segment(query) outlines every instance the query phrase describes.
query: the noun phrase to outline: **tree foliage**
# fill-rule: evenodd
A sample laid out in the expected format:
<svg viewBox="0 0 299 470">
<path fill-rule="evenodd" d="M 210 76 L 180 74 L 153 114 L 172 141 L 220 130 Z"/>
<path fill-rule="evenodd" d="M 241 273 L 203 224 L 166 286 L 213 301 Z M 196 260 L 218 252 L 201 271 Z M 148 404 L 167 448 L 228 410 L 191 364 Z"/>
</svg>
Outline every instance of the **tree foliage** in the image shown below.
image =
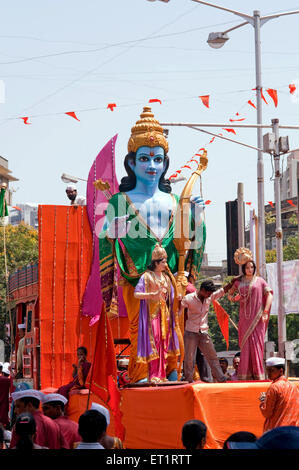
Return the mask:
<svg viewBox="0 0 299 470">
<path fill-rule="evenodd" d="M 4 326 L 7 321 L 6 314 L 6 264 L 7 268 L 8 274 L 12 274 L 17 269 L 32 263 L 38 262 L 38 232 L 31 226 L 21 223 L 20 225 L 14 226 L 10 225 L 4 226 L 0 226 L 0 310 L 0 339 L 4 334 Z"/>
<path fill-rule="evenodd" d="M 287 242 L 287 243 L 283 248 L 283 260 L 285 261 L 290 260 L 299 259 L 299 238 L 297 235 L 292 237 L 288 237 Z M 276 262 L 276 250 L 274 249 L 272 250 L 266 250 L 266 263 L 271 263 Z"/>
</svg>

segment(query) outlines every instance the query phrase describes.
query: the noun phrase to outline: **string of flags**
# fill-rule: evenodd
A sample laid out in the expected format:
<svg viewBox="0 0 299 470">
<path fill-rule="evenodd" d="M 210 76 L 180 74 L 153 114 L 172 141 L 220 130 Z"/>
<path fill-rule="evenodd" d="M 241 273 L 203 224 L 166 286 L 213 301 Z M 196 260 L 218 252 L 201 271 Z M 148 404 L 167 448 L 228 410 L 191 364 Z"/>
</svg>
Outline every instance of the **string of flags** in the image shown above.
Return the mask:
<svg viewBox="0 0 299 470">
<path fill-rule="evenodd" d="M 201 153 L 199 152 L 207 150 L 203 146 L 190 159 L 170 176 L 169 180 L 173 179 L 179 176 L 183 169 L 188 168 L 186 169 L 192 170 L 192 164 L 194 163 L 199 164 Z M 278 93 L 276 89 L 268 88 L 265 90 L 272 100 L 275 107 L 278 107 Z M 198 97 L 206 108 L 210 109 L 210 95 L 199 95 Z M 233 118 L 229 118 L 229 122 L 242 122 L 246 120 L 246 117 L 241 117 L 237 111 Z M 62 113 L 80 122 L 75 111 L 69 111 L 69 112 Z M 290 83 L 288 86 L 290 95 L 292 95 L 296 92 L 296 87 L 294 83 Z M 29 116 L 24 116 L 19 118 L 22 119 L 25 125 L 31 125 L 30 118 Z M 150 104 L 155 103 L 162 105 L 162 100 L 157 98 L 152 98 L 148 101 Z M 116 103 L 108 103 L 106 108 L 113 112 L 117 105 Z M 222 128 L 223 131 L 236 135 L 235 129 L 231 128 Z M 265 97 L 262 87 L 260 90 L 261 98 L 265 104 L 269 104 Z M 246 104 L 247 104 L 256 109 L 256 106 L 253 101 L 249 99 Z M 205 145 L 213 144 L 216 136 L 213 136 Z M 287 203 L 296 208 L 292 200 L 287 200 Z M 206 200 L 205 205 L 211 204 L 212 200 Z M 272 201 L 267 202 L 274 209 L 274 205 Z M 253 202 L 245 202 L 246 205 L 251 206 Z M 223 133 L 217 133 L 218 136 L 223 137 Z M 14 208 L 18 210 L 22 210 L 16 206 Z M 256 92 L 256 87 L 251 90 Z"/>
<path fill-rule="evenodd" d="M 266 91 L 269 96 L 272 100 L 276 108 L 278 105 L 278 92 L 276 89 L 268 88 L 267 87 Z M 204 106 L 210 109 L 210 101 L 211 95 L 206 95 L 199 95 L 198 99 L 199 98 Z M 80 121 L 75 111 L 68 111 L 70 112 L 58 113 L 56 114 L 64 114 L 69 116 L 78 121 Z M 294 83 L 290 83 L 288 86 L 290 95 L 294 95 L 297 88 Z M 239 117 L 239 113 L 236 113 L 236 118 L 229 119 L 230 122 L 241 122 L 245 120 L 245 117 Z M 112 112 L 117 108 L 117 103 L 108 103 L 106 108 Z M 29 116 L 23 116 L 18 119 L 22 119 L 25 125 L 31 125 L 30 118 Z M 157 98 L 151 98 L 148 103 L 158 103 L 162 106 L 162 100 Z M 264 93 L 261 87 L 260 92 L 262 100 L 268 105 L 269 104 L 265 97 Z M 256 104 L 250 99 L 245 103 L 256 109 Z M 225 131 L 230 132 L 236 134 L 234 129 L 224 129 Z M 252 91 L 256 91 L 256 88 L 253 88 Z"/>
</svg>

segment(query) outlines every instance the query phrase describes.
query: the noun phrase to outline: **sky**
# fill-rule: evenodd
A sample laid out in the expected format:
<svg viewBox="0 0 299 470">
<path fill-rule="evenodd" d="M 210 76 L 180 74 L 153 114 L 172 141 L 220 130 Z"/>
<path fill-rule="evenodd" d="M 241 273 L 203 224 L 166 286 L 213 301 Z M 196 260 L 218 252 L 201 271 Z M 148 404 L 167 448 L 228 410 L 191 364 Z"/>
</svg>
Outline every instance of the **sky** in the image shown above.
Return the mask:
<svg viewBox="0 0 299 470">
<path fill-rule="evenodd" d="M 13 183 L 13 204 L 30 202 L 48 204 L 68 204 L 61 176 L 64 172 L 85 179 L 96 156 L 110 138 L 118 134 L 116 149 L 116 169 L 118 180 L 126 174 L 123 165 L 131 130 L 149 99 L 159 99 L 161 103 L 152 103 L 153 114 L 160 122 L 229 123 L 229 119 L 244 118 L 247 124 L 256 124 L 256 110 L 248 104 L 248 99 L 255 103 L 255 72 L 254 27 L 247 25 L 228 34 L 231 39 L 220 49 L 212 49 L 207 43 L 208 33 L 228 30 L 244 21 L 236 15 L 187 0 L 172 0 L 168 2 L 140 0 L 58 0 L 28 1 L 14 0 L 2 3 L 0 25 L 0 155 L 9 160 L 9 168 L 19 181 Z M 209 166 L 202 176 L 202 197 L 212 202 L 206 206 L 207 241 L 206 250 L 210 264 L 220 264 L 226 257 L 225 202 L 236 199 L 238 182 L 244 183 L 244 200 L 252 205 L 246 205 L 246 222 L 251 208 L 257 212 L 257 151 L 216 138 L 211 144 L 209 135 L 183 127 L 169 127 L 169 176 L 184 165 L 204 146 L 208 151 Z M 271 20 L 262 26 L 262 83 L 267 104 L 263 103 L 263 123 L 271 126 L 271 119 L 276 118 L 284 125 L 297 125 L 299 114 L 299 64 L 298 35 L 299 15 L 290 15 Z M 235 0 L 218 0 L 217 4 L 251 15 L 258 9 L 263 15 L 299 9 L 299 1 L 259 0 L 243 2 Z M 252 129 L 236 129 L 236 136 L 218 127 L 210 130 L 256 147 L 256 131 Z M 270 156 L 264 153 L 265 201 L 274 201 L 273 169 Z M 299 148 L 299 131 L 282 129 L 280 135 L 288 135 L 291 149 Z M 268 88 L 278 90 L 277 108 L 267 92 Z M 200 99 L 201 95 L 210 95 L 210 107 L 205 107 Z M 84 195 L 86 190 L 85 181 L 78 183 L 78 193 Z M 177 183 L 173 191 L 179 195 L 185 183 Z M 292 96 L 288 88 L 292 82 L 298 87 Z M 74 111 L 79 121 L 64 113 Z M 186 167 L 182 172 L 187 178 L 192 174 Z M 113 112 L 106 106 L 110 103 L 117 104 Z M 30 124 L 26 126 L 21 118 L 26 116 Z M 193 192 L 200 194 L 199 181 Z"/>
</svg>

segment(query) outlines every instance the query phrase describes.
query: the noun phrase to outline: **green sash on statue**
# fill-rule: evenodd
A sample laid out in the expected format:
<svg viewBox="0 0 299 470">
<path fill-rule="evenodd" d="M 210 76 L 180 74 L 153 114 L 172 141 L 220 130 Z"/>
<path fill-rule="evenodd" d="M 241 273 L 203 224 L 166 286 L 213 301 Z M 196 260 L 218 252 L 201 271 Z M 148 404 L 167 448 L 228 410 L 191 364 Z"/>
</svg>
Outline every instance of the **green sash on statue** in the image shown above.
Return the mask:
<svg viewBox="0 0 299 470">
<path fill-rule="evenodd" d="M 135 287 L 138 282 L 140 277 L 151 263 L 152 252 L 158 242 L 166 251 L 168 256 L 167 261 L 168 265 L 173 274 L 177 272 L 178 262 L 178 253 L 173 243 L 175 224 L 175 214 L 179 199 L 178 195 L 172 195 L 173 199 L 173 207 L 169 222 L 168 229 L 161 240 L 153 233 L 128 196 L 124 193 L 116 193 L 109 201 L 106 213 L 106 216 L 109 223 L 116 217 L 129 216 L 127 220 L 132 222 L 129 231 L 125 237 L 113 240 L 108 238 L 105 230 L 100 234 L 99 243 L 101 289 L 108 313 L 110 317 L 116 315 L 117 291 L 118 284 L 116 259 L 122 275 L 127 281 Z M 205 243 L 205 226 L 204 222 L 195 230 L 196 249 L 189 250 L 191 254 L 187 260 L 194 273 L 198 273 L 200 269 Z M 191 230 L 195 223 L 191 221 Z"/>
</svg>

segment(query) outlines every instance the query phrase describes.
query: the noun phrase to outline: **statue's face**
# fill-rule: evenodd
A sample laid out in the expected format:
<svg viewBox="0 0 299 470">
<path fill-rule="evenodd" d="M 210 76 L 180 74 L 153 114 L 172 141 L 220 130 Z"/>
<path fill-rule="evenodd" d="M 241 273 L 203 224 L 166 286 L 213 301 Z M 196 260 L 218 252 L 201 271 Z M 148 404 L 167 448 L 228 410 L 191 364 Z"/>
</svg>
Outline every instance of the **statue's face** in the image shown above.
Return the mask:
<svg viewBox="0 0 299 470">
<path fill-rule="evenodd" d="M 136 179 L 142 182 L 147 185 L 152 185 L 158 183 L 163 172 L 165 168 L 164 148 L 158 146 L 152 148 L 145 146 L 143 146 L 137 149 L 136 156 L 136 160 L 135 165 L 133 161 L 129 162 L 130 167 L 134 172 L 136 176 Z"/>
</svg>

